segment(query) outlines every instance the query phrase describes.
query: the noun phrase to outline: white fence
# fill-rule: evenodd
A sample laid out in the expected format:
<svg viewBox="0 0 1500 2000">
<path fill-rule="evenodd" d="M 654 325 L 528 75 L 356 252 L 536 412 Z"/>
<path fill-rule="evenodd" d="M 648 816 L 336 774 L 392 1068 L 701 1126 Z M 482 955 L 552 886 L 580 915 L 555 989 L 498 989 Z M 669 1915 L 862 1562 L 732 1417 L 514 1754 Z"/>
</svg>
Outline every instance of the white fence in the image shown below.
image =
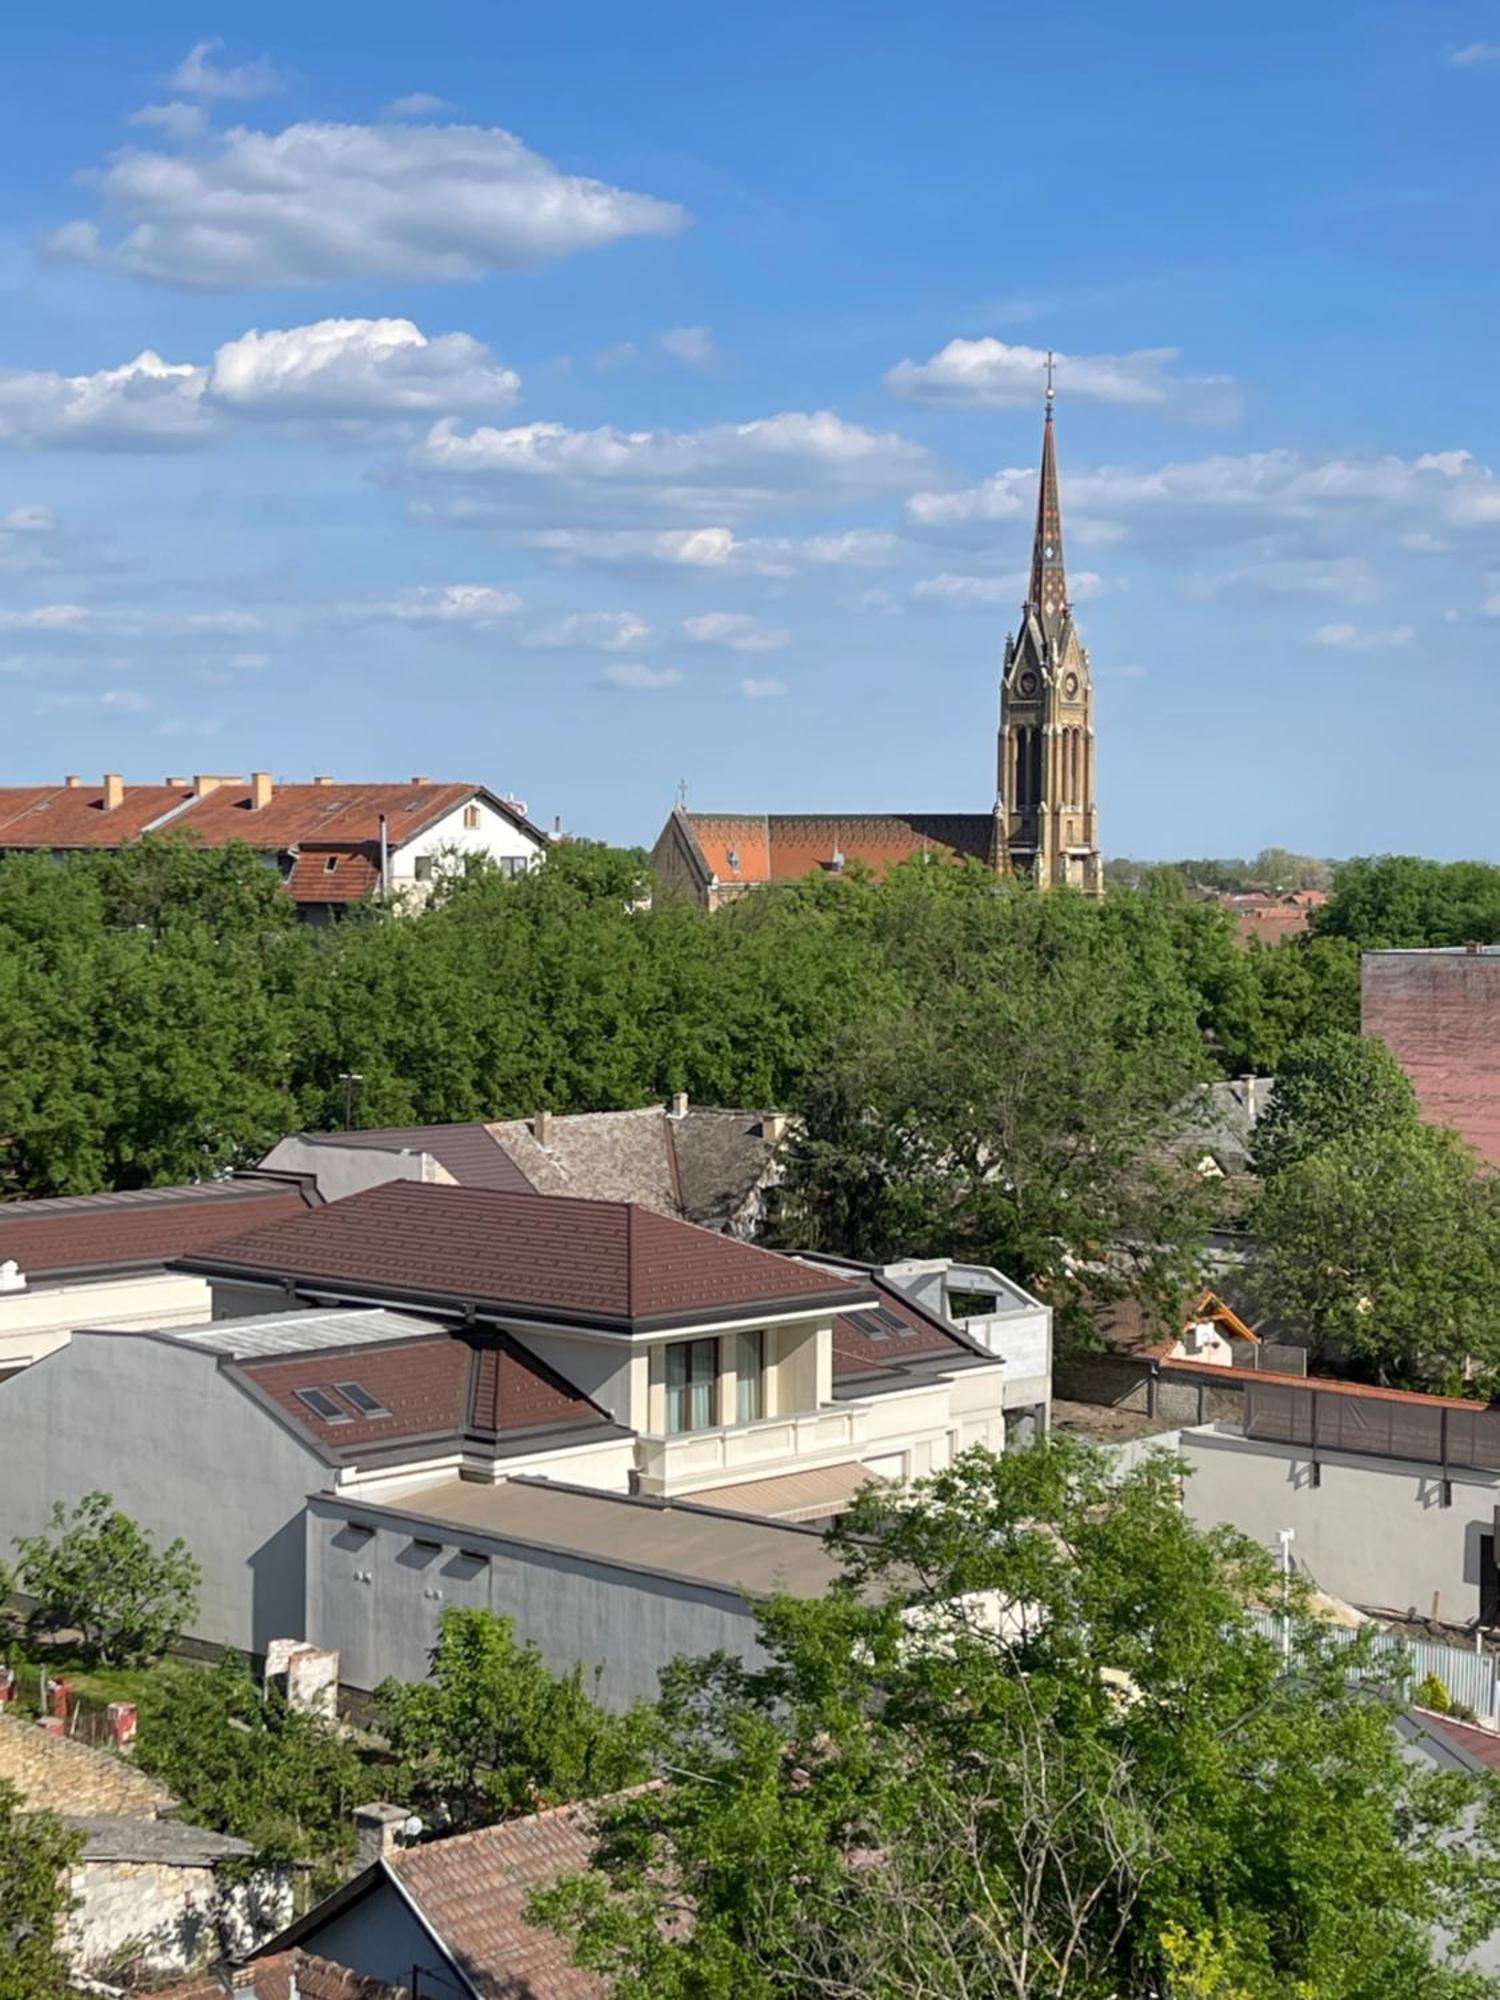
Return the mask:
<svg viewBox="0 0 1500 2000">
<path fill-rule="evenodd" d="M 1451 1701 L 1470 1710 L 1482 1721 L 1500 1723 L 1500 1659 L 1493 1653 L 1412 1640 L 1395 1633 L 1378 1633 L 1371 1648 L 1376 1656 L 1404 1656 L 1409 1689 L 1431 1674 L 1443 1684 Z M 1280 1615 L 1268 1610 L 1252 1611 L 1251 1621 L 1265 1636 L 1280 1640 L 1283 1627 Z M 1321 1628 L 1330 1643 L 1351 1644 L 1357 1634 L 1348 1628 L 1330 1624 Z"/>
</svg>

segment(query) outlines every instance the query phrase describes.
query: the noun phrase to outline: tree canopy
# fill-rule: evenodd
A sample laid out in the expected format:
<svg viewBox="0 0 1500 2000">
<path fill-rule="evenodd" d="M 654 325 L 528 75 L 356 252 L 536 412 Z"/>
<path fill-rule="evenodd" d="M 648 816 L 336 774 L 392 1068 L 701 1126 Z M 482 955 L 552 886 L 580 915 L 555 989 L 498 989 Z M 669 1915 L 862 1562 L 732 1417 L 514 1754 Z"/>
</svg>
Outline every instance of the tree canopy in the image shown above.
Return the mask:
<svg viewBox="0 0 1500 2000">
<path fill-rule="evenodd" d="M 1253 1146 L 1254 1171 L 1267 1178 L 1335 1141 L 1412 1130 L 1419 1121 L 1417 1098 L 1408 1076 L 1384 1043 L 1377 1038 L 1331 1030 L 1291 1045 L 1276 1069 L 1275 1095 L 1256 1127 Z"/>
<path fill-rule="evenodd" d="M 1276 1602 L 1277 1581 L 1267 1552 L 1229 1531 L 1198 1531 L 1177 1504 L 1177 1462 L 1157 1457 L 1116 1482 L 1086 1448 L 1057 1439 L 1001 1458 L 974 1451 L 909 1496 L 867 1491 L 835 1536 L 844 1577 L 822 1601 L 777 1601 L 762 1613 L 764 1669 L 725 1656 L 676 1668 L 667 1693 L 659 1785 L 604 1807 L 593 1869 L 534 1898 L 533 1914 L 561 1929 L 622 2000 L 1146 2000 L 1472 2000 L 1495 1989 L 1458 1965 L 1500 1918 L 1495 1782 L 1421 1773 L 1403 1758 L 1391 1725 L 1400 1696 L 1365 1668 L 1363 1651 L 1322 1648 L 1292 1593 L 1290 1659 L 1250 1621 L 1248 1606 Z"/>
<path fill-rule="evenodd" d="M 49 1630 L 76 1630 L 83 1652 L 107 1664 L 132 1665 L 160 1657 L 191 1621 L 196 1611 L 201 1569 L 180 1537 L 162 1549 L 103 1492 L 93 1492 L 69 1511 L 61 1501 L 54 1503 L 46 1532 L 18 1540 L 17 1583 L 36 1603 L 34 1622 Z"/>
<path fill-rule="evenodd" d="M 68 1867 L 84 1847 L 84 1833 L 69 1830 L 51 1813 L 23 1811 L 19 1793 L 0 1780 L 0 2000 L 68 2000 L 72 1991 L 66 1963 L 59 1946 L 58 1929 L 69 1903 Z"/>
</svg>

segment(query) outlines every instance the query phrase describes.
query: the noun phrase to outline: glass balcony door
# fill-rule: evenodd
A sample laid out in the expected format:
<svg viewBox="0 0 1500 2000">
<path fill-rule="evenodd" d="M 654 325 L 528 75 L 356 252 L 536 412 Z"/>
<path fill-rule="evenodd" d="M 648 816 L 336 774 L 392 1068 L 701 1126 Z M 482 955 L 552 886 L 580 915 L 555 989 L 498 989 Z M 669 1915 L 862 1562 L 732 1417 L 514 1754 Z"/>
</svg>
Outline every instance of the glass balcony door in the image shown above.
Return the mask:
<svg viewBox="0 0 1500 2000">
<path fill-rule="evenodd" d="M 666 1350 L 666 1427 L 669 1434 L 712 1428 L 717 1420 L 717 1340 L 708 1338 L 671 1344 Z"/>
</svg>

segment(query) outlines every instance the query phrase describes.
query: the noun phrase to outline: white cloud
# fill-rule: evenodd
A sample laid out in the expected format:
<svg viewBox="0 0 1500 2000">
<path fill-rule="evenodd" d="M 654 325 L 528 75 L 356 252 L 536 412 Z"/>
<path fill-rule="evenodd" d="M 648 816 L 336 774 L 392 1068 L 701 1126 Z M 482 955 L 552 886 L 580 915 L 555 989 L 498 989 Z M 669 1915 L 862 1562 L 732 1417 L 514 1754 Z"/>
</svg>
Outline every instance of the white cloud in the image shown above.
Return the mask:
<svg viewBox="0 0 1500 2000">
<path fill-rule="evenodd" d="M 24 630 L 39 634 L 67 633 L 70 637 L 96 634 L 113 636 L 122 635 L 200 636 L 206 634 L 242 634 L 261 629 L 261 620 L 256 614 L 235 610 L 174 613 L 122 607 L 92 607 L 70 602 L 56 602 L 23 609 L 0 609 L 0 630 Z"/>
<path fill-rule="evenodd" d="M 901 537 L 891 532 L 871 529 L 854 529 L 839 533 L 807 538 L 801 541 L 779 544 L 808 562 L 820 565 L 863 567 L 882 567 L 898 559 L 906 547 Z"/>
<path fill-rule="evenodd" d="M 99 692 L 74 691 L 49 693 L 42 696 L 37 704 L 39 710 L 51 710 L 65 708 L 98 707 L 119 712 L 140 712 L 149 709 L 150 703 L 146 696 L 136 690 L 126 689 L 112 689 Z"/>
<path fill-rule="evenodd" d="M 751 613 L 720 611 L 689 617 L 684 620 L 682 628 L 686 636 L 695 644 L 726 647 L 740 652 L 761 652 L 781 649 L 789 643 L 790 634 L 784 630 L 764 628 Z"/>
<path fill-rule="evenodd" d="M 305 417 L 321 418 L 422 417 L 463 409 L 506 409 L 520 389 L 520 376 L 501 364 L 485 344 L 461 332 L 428 337 L 410 319 L 331 319 L 284 330 L 252 330 L 216 350 L 207 392 L 218 405 L 239 415 L 279 419 Z"/>
<path fill-rule="evenodd" d="M 826 411 L 794 412 L 691 432 L 623 432 L 607 426 L 585 432 L 546 422 L 505 429 L 482 427 L 465 432 L 451 419 L 439 420 L 411 457 L 412 470 L 434 482 L 460 482 L 468 496 L 449 505 L 454 518 L 484 519 L 490 509 L 503 513 L 523 496 L 531 507 L 539 496 L 577 511 L 702 513 L 709 507 L 739 514 L 780 505 L 850 501 L 888 491 L 931 469 L 930 453 L 894 433 L 875 433 Z"/>
<path fill-rule="evenodd" d="M 784 696 L 788 691 L 787 683 L 780 679 L 747 677 L 741 679 L 737 684 L 739 692 L 748 699 L 763 699 Z"/>
<path fill-rule="evenodd" d="M 964 607 L 1016 605 L 1023 599 L 1029 583 L 1029 572 L 1018 571 L 998 576 L 980 576 L 947 572 L 919 580 L 913 590 L 917 597 Z M 1071 571 L 1067 577 L 1071 602 L 1082 604 L 1103 595 L 1108 587 L 1104 578 L 1095 571 Z"/>
<path fill-rule="evenodd" d="M 192 365 L 169 363 L 148 349 L 124 365 L 86 375 L 66 376 L 45 371 L 0 372 L 0 444 L 164 448 L 198 442 L 208 430 L 202 403 L 207 371 Z"/>
<path fill-rule="evenodd" d="M 398 97 L 384 108 L 384 116 L 394 119 L 400 119 L 430 116 L 448 109 L 447 101 L 440 96 L 428 92 L 416 91 Z"/>
<path fill-rule="evenodd" d="M 199 137 L 207 130 L 207 117 L 202 104 L 179 101 L 143 106 L 129 116 L 129 124 L 158 129 L 170 140 L 186 143 Z"/>
<path fill-rule="evenodd" d="M 1350 604 L 1372 604 L 1383 595 L 1383 579 L 1367 560 L 1357 555 L 1310 558 L 1273 556 L 1191 580 L 1190 594 L 1206 597 L 1228 591 L 1243 590 L 1256 595 L 1275 594 L 1326 597 Z"/>
<path fill-rule="evenodd" d="M 50 510 L 41 504 L 17 505 L 0 516 L 0 575 L 28 574 L 56 567 L 56 560 L 48 547 L 48 538 L 55 532 L 56 524 Z"/>
<path fill-rule="evenodd" d="M 523 607 L 523 598 L 510 590 L 480 584 L 452 584 L 411 589 L 392 599 L 370 605 L 351 607 L 355 612 L 390 616 L 407 622 L 433 622 L 487 626 L 511 616 Z"/>
<path fill-rule="evenodd" d="M 614 686 L 632 690 L 655 690 L 678 684 L 682 678 L 679 672 L 670 668 L 653 668 L 637 662 L 612 663 L 604 669 L 604 679 Z"/>
<path fill-rule="evenodd" d="M 1318 643 L 1327 647 L 1352 651 L 1373 651 L 1408 645 L 1415 636 L 1415 627 L 1404 625 L 1383 629 L 1362 629 L 1351 622 L 1337 622 L 1320 626 L 1313 635 Z"/>
<path fill-rule="evenodd" d="M 0 529 L 17 534 L 46 534 L 55 531 L 56 521 L 50 509 L 40 504 L 34 503 L 16 506 L 0 517 Z"/>
<path fill-rule="evenodd" d="M 715 526 L 661 531 L 630 529 L 547 529 L 524 535 L 525 544 L 544 552 L 559 564 L 631 567 L 659 564 L 718 573 L 729 572 L 784 577 L 793 574 L 793 564 L 766 552 L 782 545 L 738 537 L 727 527 Z"/>
<path fill-rule="evenodd" d="M 167 79 L 169 87 L 187 96 L 215 100 L 248 101 L 278 92 L 284 87 L 283 80 L 265 55 L 239 66 L 220 66 L 212 58 L 224 45 L 220 37 L 199 41 Z"/>
<path fill-rule="evenodd" d="M 493 270 L 523 268 L 635 235 L 674 233 L 688 219 L 679 205 L 565 173 L 499 128 L 402 124 L 373 126 L 304 122 L 273 134 L 235 127 L 201 150 L 178 156 L 128 147 L 116 152 L 96 179 L 104 214 L 124 226 L 124 234 L 107 242 L 93 222 L 67 224 L 48 241 L 52 255 L 65 261 L 111 265 L 147 279 L 206 288 L 309 284 L 342 278 L 473 279 Z"/>
<path fill-rule="evenodd" d="M 991 407 L 1039 404 L 1045 382 L 1046 349 L 1008 343 L 989 336 L 977 339 L 955 338 L 924 363 L 905 359 L 886 372 L 885 385 L 893 393 L 923 403 Z M 1233 383 L 1222 377 L 1182 377 L 1167 372 L 1181 352 L 1173 346 L 1113 355 L 1056 355 L 1057 382 L 1066 399 L 1143 407 L 1169 407 L 1184 415 L 1221 421 L 1237 413 L 1238 399 Z"/>
<path fill-rule="evenodd" d="M 887 616 L 904 616 L 904 606 L 891 592 L 883 588 L 875 588 L 864 591 L 854 600 L 852 608 L 863 613 Z"/>
<path fill-rule="evenodd" d="M 592 611 L 569 614 L 555 623 L 528 634 L 526 643 L 546 647 L 588 647 L 611 651 L 627 650 L 644 642 L 650 635 L 650 626 L 634 613 L 627 611 Z"/>
<path fill-rule="evenodd" d="M 1064 483 L 1065 534 L 1080 540 L 1158 532 L 1179 545 L 1186 541 L 1241 540 L 1295 524 L 1328 540 L 1355 525 L 1388 521 L 1397 532 L 1407 525 L 1481 525 L 1500 520 L 1500 485 L 1489 467 L 1462 450 L 1420 454 L 1408 460 L 1389 454 L 1315 456 L 1280 448 L 1242 455 L 1221 454 L 1144 469 L 1110 466 L 1068 473 Z M 917 492 L 907 505 L 912 526 L 936 537 L 974 540 L 990 522 L 1016 520 L 1034 506 L 1035 470 L 1009 468 L 966 490 Z"/>
<path fill-rule="evenodd" d="M 712 332 L 707 326 L 690 326 L 668 330 L 659 335 L 659 344 L 669 355 L 692 366 L 702 368 L 710 366 L 716 358 Z"/>
<path fill-rule="evenodd" d="M 1500 61 L 1500 43 L 1485 42 L 1481 40 L 1470 43 L 1453 51 L 1449 59 L 1455 66 L 1476 66 Z"/>
</svg>

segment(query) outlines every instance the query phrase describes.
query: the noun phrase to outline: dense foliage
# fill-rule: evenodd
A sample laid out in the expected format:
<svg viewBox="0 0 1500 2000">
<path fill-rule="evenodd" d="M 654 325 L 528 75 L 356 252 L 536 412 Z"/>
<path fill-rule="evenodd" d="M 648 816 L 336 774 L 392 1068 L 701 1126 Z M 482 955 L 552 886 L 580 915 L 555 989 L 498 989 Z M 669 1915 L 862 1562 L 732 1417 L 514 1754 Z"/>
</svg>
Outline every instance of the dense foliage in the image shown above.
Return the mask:
<svg viewBox="0 0 1500 2000">
<path fill-rule="evenodd" d="M 50 1812 L 23 1812 L 20 1796 L 12 1787 L 0 1781 L 0 2000 L 68 2000 L 71 1990 L 66 1965 L 58 1946 L 58 1926 L 68 1905 L 68 1867 L 82 1849 L 85 1835 L 67 1830 Z"/>
<path fill-rule="evenodd" d="M 158 1550 L 151 1536 L 115 1506 L 109 1493 L 88 1494 L 69 1512 L 60 1501 L 53 1504 L 48 1529 L 38 1536 L 17 1539 L 18 1560 L 15 1583 L 37 1602 L 33 1622 L 43 1630 L 76 1632 L 84 1655 L 110 1665 L 133 1665 L 160 1657 L 189 1624 L 196 1611 L 201 1569 L 181 1538 Z"/>
<path fill-rule="evenodd" d="M 1413 856 L 1385 856 L 1352 860 L 1337 869 L 1333 896 L 1313 917 L 1313 929 L 1319 937 L 1349 939 L 1362 948 L 1424 948 L 1500 941 L 1500 867 L 1481 862 L 1442 863 Z"/>
<path fill-rule="evenodd" d="M 1290 1046 L 1277 1067 L 1275 1094 L 1254 1132 L 1253 1163 L 1257 1175 L 1270 1177 L 1336 1140 L 1377 1137 L 1383 1133 L 1411 1130 L 1419 1120 L 1416 1094 L 1406 1073 L 1381 1039 L 1332 1029 Z"/>
<path fill-rule="evenodd" d="M 402 1767 L 402 1795 L 454 1828 L 478 1826 L 541 1807 L 618 1790 L 644 1776 L 647 1726 L 642 1714 L 614 1715 L 601 1708 L 588 1692 L 581 1665 L 565 1675 L 550 1672 L 534 1645 L 517 1642 L 511 1620 L 480 1609 L 448 1608 L 442 1615 L 428 1679 L 419 1683 L 385 1682 L 375 1696 L 380 1725 Z"/>
<path fill-rule="evenodd" d="M 290 1708 L 278 1691 L 261 1687 L 238 1656 L 228 1653 L 212 1671 L 170 1661 L 158 1669 L 140 1696 L 135 1756 L 140 1766 L 162 1780 L 180 1801 L 184 1819 L 250 1841 L 267 1860 L 314 1863 L 326 1868 L 354 1851 L 352 1811 L 370 1795 L 373 1784 L 355 1747 L 315 1717 Z"/>
<path fill-rule="evenodd" d="M 1246 1602 L 1277 1602 L 1268 1554 L 1229 1530 L 1197 1531 L 1179 1508 L 1175 1462 L 1157 1457 L 1116 1484 L 1084 1448 L 1056 1440 L 1000 1459 L 974 1451 L 909 1498 L 868 1489 L 836 1537 L 845 1577 L 822 1601 L 777 1601 L 762 1617 L 770 1664 L 759 1672 L 728 1656 L 678 1667 L 667 1697 L 660 1785 L 606 1807 L 593 1869 L 534 1901 L 622 2000 L 1003 2000 L 1458 2000 L 1496 1990 L 1456 1965 L 1500 1917 L 1495 1782 L 1428 1773 L 1405 1761 L 1391 1724 L 1400 1699 L 1365 1670 L 1363 1648 L 1322 1649 L 1293 1601 L 1291 1662 L 1246 1619 Z"/>
</svg>

